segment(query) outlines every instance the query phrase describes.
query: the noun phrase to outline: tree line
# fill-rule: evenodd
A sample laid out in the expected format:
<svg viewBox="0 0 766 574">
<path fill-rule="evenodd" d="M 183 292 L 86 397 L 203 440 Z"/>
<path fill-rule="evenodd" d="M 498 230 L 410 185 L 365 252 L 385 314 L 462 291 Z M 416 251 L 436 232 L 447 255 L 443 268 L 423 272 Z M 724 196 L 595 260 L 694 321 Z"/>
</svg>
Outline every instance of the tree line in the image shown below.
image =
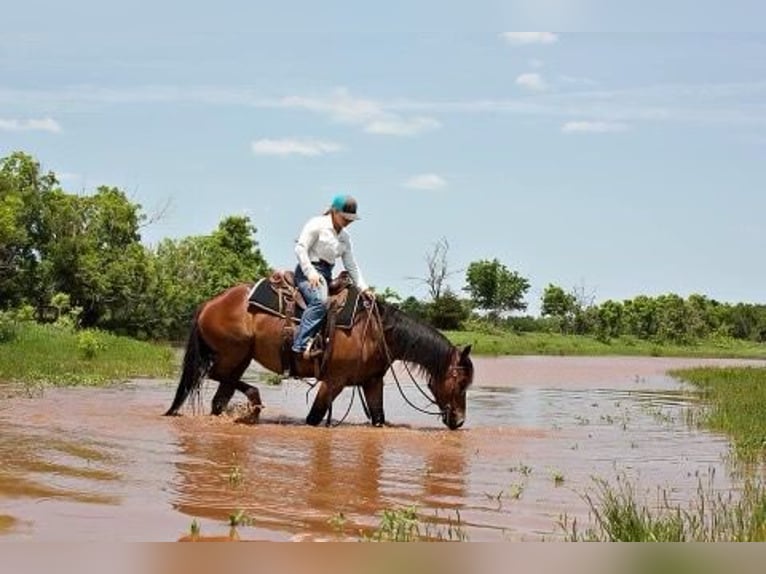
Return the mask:
<svg viewBox="0 0 766 574">
<path fill-rule="evenodd" d="M 234 283 L 257 280 L 270 270 L 255 238 L 257 229 L 247 216 L 226 216 L 211 234 L 164 240 L 152 247 L 142 245 L 140 232 L 148 216 L 117 187 L 101 186 L 90 196 L 64 192 L 54 172 L 44 172 L 36 159 L 20 151 L 0 159 L 0 312 L 52 321 L 65 314 L 84 327 L 95 327 L 140 338 L 174 340 L 184 338 L 197 305 Z M 456 330 L 488 324 L 517 331 L 545 331 L 591 335 L 603 340 L 629 335 L 640 339 L 684 343 L 717 335 L 766 342 L 766 305 L 721 303 L 698 294 L 685 298 L 672 294 L 653 297 L 641 295 L 626 301 L 608 301 L 598 304 L 578 290 L 548 284 L 541 297 L 541 318 L 524 315 L 530 281 L 495 258 L 472 261 L 464 271 L 464 286 L 458 294 L 448 287 L 449 278 L 456 273 L 448 268 L 448 242 L 442 238 L 426 256 L 425 277 L 419 279 L 427 286 L 428 298 L 402 297 L 390 289 L 381 290 L 379 295 L 438 328 Z"/>
<path fill-rule="evenodd" d="M 39 162 L 25 153 L 16 152 L 0 160 L 0 310 L 14 310 L 20 316 L 33 316 L 40 320 L 55 319 L 62 313 L 75 317 L 80 326 L 99 328 L 140 338 L 155 339 L 176 339 L 184 337 L 197 305 L 232 284 L 261 277 L 269 270 L 255 239 L 256 229 L 247 217 L 235 216 L 224 218 L 212 234 L 164 240 L 152 248 L 141 244 L 140 230 L 146 219 L 140 205 L 130 201 L 124 192 L 114 187 L 101 186 L 91 195 L 70 194 L 62 190 L 54 173 L 42 171 Z"/>
</svg>

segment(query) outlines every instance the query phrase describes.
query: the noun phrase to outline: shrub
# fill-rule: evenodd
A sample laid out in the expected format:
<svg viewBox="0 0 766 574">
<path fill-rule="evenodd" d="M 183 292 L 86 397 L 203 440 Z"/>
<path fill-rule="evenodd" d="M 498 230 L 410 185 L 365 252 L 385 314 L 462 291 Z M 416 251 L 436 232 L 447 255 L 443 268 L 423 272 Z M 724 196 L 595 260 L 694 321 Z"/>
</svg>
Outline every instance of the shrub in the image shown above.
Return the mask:
<svg viewBox="0 0 766 574">
<path fill-rule="evenodd" d="M 17 327 L 16 322 L 10 313 L 0 311 L 0 343 L 4 343 L 12 341 L 17 337 Z"/>
<path fill-rule="evenodd" d="M 77 337 L 77 347 L 79 355 L 82 357 L 89 360 L 94 358 L 101 351 L 105 349 L 105 345 L 96 332 L 90 330 L 86 330 L 79 333 Z"/>
</svg>

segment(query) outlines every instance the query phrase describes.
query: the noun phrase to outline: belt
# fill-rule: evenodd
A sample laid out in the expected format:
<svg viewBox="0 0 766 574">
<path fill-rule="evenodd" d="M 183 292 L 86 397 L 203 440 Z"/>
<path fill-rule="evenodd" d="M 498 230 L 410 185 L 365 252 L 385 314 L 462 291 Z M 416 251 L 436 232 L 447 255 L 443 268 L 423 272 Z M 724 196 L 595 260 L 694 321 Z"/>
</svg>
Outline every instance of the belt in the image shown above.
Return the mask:
<svg viewBox="0 0 766 574">
<path fill-rule="evenodd" d="M 320 260 L 316 261 L 311 261 L 312 265 L 319 267 L 326 267 L 331 268 L 335 265 L 332 263 L 330 263 L 324 260 Z"/>
</svg>

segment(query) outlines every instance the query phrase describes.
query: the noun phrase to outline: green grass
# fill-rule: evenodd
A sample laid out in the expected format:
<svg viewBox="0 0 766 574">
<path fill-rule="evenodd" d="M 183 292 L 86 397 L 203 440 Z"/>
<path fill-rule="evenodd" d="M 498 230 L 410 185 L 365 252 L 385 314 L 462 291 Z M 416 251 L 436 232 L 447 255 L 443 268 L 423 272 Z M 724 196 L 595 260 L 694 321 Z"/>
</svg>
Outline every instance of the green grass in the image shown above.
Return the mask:
<svg viewBox="0 0 766 574">
<path fill-rule="evenodd" d="M 592 525 L 582 530 L 575 520 L 569 520 L 565 515 L 560 521 L 560 526 L 565 530 L 567 539 L 571 541 L 656 542 L 745 542 L 766 541 L 766 489 L 760 481 L 747 480 L 739 493 L 719 492 L 713 489 L 712 474 L 708 483 L 699 482 L 696 497 L 687 505 L 671 503 L 666 489 L 658 491 L 655 501 L 651 504 L 637 494 L 634 486 L 623 477 L 619 477 L 615 486 L 597 479 L 597 493 L 583 496 L 589 506 Z"/>
<path fill-rule="evenodd" d="M 750 367 L 710 367 L 670 371 L 671 375 L 695 385 L 700 389 L 706 405 L 699 420 L 708 428 L 724 432 L 732 438 L 736 454 L 741 458 L 750 460 L 761 459 L 766 452 L 766 368 Z"/>
<path fill-rule="evenodd" d="M 444 331 L 453 344 L 460 345 L 473 344 L 473 353 L 480 355 L 551 355 L 574 356 L 653 356 L 676 357 L 743 358 L 755 358 L 766 359 L 766 344 L 727 338 L 713 338 L 691 345 L 678 345 L 641 340 L 633 337 L 624 337 L 606 342 L 600 341 L 593 337 L 581 335 L 564 335 L 556 333 L 512 333 L 499 331 L 492 333 L 473 331 Z"/>
<path fill-rule="evenodd" d="M 585 530 L 565 516 L 560 522 L 569 540 L 678 542 L 683 541 L 766 541 L 766 492 L 760 464 L 755 464 L 737 493 L 717 492 L 712 486 L 712 476 L 707 486 L 699 481 L 696 498 L 687 506 L 669 503 L 667 491 L 659 491 L 656 502 L 650 505 L 636 493 L 635 487 L 625 479 L 618 477 L 616 486 L 597 479 L 597 494 L 583 496 L 590 508 L 591 524 Z M 704 402 L 701 412 L 694 420 L 705 427 L 725 433 L 732 438 L 734 452 L 738 460 L 747 463 L 763 463 L 766 452 L 766 368 L 748 367 L 706 367 L 671 371 L 671 375 L 695 385 L 700 389 Z"/>
<path fill-rule="evenodd" d="M 21 382 L 27 384 L 78 385 L 97 385 L 139 377 L 164 377 L 173 375 L 177 368 L 173 352 L 170 347 L 143 342 L 95 330 L 77 331 L 52 325 L 41 325 L 33 323 L 21 323 L 15 326 L 14 335 L 0 344 L 0 382 Z"/>
</svg>

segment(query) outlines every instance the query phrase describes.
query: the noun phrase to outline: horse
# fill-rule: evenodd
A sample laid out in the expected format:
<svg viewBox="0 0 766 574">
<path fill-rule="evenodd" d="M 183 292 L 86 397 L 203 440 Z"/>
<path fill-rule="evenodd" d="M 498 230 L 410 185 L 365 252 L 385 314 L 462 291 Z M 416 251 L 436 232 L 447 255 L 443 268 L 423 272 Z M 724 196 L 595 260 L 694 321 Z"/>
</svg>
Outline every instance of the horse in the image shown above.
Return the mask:
<svg viewBox="0 0 766 574">
<path fill-rule="evenodd" d="M 386 423 L 383 406 L 383 377 L 394 361 L 402 361 L 413 366 L 424 376 L 442 421 L 451 431 L 460 428 L 466 420 L 466 392 L 473 380 L 474 370 L 470 355 L 471 345 L 459 349 L 436 329 L 379 298 L 369 298 L 354 318 L 351 329 L 337 329 L 314 400 L 306 419 L 307 424 L 317 426 L 345 386 L 361 386 L 367 407 L 368 417 L 374 426 L 382 426 Z M 241 377 L 252 359 L 274 373 L 283 373 L 283 350 L 285 319 L 249 305 L 248 298 L 253 284 L 240 284 L 231 287 L 200 305 L 195 313 L 184 355 L 180 380 L 172 404 L 165 414 L 175 416 L 191 392 L 198 391 L 205 376 L 220 383 L 212 401 L 211 414 L 218 415 L 224 411 L 236 390 L 240 391 L 255 405 L 261 405 L 258 388 L 241 381 Z M 293 375 L 315 377 L 314 361 L 296 355 Z"/>
</svg>

